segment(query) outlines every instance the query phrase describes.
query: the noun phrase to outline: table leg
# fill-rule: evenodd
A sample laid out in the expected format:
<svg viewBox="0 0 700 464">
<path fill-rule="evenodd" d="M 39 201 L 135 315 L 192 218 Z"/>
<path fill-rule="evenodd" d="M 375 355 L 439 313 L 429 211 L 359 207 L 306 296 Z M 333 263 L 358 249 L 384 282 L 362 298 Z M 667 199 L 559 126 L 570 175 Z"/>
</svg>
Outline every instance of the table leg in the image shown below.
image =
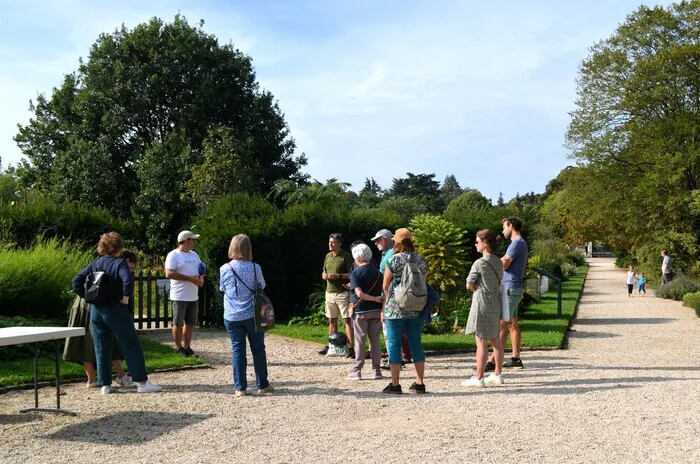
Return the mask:
<svg viewBox="0 0 700 464">
<path fill-rule="evenodd" d="M 34 352 L 33 375 L 34 384 L 35 404 L 35 408 L 39 408 L 38 389 L 38 343 L 34 343 L 34 348 L 35 348 Z"/>
<path fill-rule="evenodd" d="M 55 369 L 56 375 L 56 395 L 57 409 L 61 410 L 60 401 L 60 346 L 58 338 L 56 341 L 56 356 L 55 363 L 56 371 Z"/>
<path fill-rule="evenodd" d="M 56 382 L 57 408 L 39 408 L 38 391 L 38 359 L 39 355 L 38 348 L 38 343 L 35 343 L 34 370 L 34 384 L 35 404 L 35 408 L 24 408 L 20 410 L 20 413 L 34 412 L 47 412 L 74 416 L 78 415 L 73 412 L 61 409 L 60 406 L 60 345 L 59 340 L 56 340 Z"/>
</svg>

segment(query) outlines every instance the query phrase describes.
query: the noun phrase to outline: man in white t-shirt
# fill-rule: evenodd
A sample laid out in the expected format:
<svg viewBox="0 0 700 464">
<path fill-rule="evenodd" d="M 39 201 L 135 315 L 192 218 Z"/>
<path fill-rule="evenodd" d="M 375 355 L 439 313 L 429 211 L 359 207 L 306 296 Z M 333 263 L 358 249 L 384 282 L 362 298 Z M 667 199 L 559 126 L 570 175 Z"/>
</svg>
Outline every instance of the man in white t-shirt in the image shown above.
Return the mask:
<svg viewBox="0 0 700 464">
<path fill-rule="evenodd" d="M 204 266 L 198 255 L 194 250 L 199 235 L 195 234 L 190 231 L 181 231 L 178 236 L 178 247 L 167 255 L 165 263 L 165 275 L 170 281 L 170 298 L 172 306 L 173 322 L 172 333 L 177 352 L 184 356 L 191 356 L 196 355 L 190 346 L 194 329 L 197 322 L 198 312 L 198 288 L 204 285 Z"/>
</svg>

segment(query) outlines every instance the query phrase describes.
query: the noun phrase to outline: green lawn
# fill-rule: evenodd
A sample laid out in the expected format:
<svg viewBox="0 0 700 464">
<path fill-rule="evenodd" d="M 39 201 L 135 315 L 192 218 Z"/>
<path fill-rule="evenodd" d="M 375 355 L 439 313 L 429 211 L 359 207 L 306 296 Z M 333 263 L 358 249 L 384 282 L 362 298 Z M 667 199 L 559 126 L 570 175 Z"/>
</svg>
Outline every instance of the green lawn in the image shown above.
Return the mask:
<svg viewBox="0 0 700 464">
<path fill-rule="evenodd" d="M 146 367 L 149 372 L 165 369 L 179 368 L 184 366 L 203 365 L 207 363 L 203 360 L 198 358 L 187 358 L 177 354 L 173 349 L 161 343 L 144 336 L 140 336 L 145 355 Z M 33 383 L 33 358 L 27 358 L 9 361 L 0 361 L 0 387 L 5 387 Z M 44 356 L 39 359 L 38 373 L 39 381 L 50 381 L 55 379 L 55 359 Z M 87 379 L 82 365 L 71 362 L 61 361 L 61 379 Z"/>
<path fill-rule="evenodd" d="M 530 348 L 557 348 L 561 346 L 569 323 L 573 316 L 588 268 L 588 266 L 579 266 L 577 275 L 573 276 L 562 284 L 562 318 L 557 318 L 557 295 L 556 286 L 552 286 L 549 292 L 543 296 L 541 301 L 531 306 L 523 315 L 520 321 L 522 332 L 522 346 Z M 463 333 L 450 333 L 441 335 L 422 335 L 425 350 L 441 351 L 460 350 L 475 350 L 474 338 Z M 327 343 L 328 331 L 328 326 L 286 325 L 279 324 L 269 332 L 274 334 L 321 343 Z"/>
</svg>

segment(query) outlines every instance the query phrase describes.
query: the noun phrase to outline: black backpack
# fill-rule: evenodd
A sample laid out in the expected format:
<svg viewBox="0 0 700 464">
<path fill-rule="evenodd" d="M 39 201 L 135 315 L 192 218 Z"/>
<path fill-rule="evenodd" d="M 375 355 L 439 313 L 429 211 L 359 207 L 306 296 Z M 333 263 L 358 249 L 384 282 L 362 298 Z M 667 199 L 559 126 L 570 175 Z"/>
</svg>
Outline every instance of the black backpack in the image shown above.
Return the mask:
<svg viewBox="0 0 700 464">
<path fill-rule="evenodd" d="M 97 267 L 94 271 L 87 276 L 84 287 L 85 287 L 85 302 L 92 304 L 105 304 L 110 301 L 116 299 L 117 293 L 117 286 L 114 278 L 105 271 Z"/>
</svg>

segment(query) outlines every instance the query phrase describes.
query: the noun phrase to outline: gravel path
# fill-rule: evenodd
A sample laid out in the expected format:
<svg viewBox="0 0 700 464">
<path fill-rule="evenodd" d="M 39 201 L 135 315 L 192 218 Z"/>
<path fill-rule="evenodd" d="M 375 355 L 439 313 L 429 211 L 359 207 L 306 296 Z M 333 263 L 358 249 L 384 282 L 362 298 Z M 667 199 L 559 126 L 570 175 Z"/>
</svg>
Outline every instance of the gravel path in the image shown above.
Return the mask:
<svg viewBox="0 0 700 464">
<path fill-rule="evenodd" d="M 211 369 L 155 374 L 153 380 L 167 388 L 164 394 L 139 395 L 128 391 L 104 397 L 75 383 L 66 387 L 63 406 L 80 414 L 76 417 L 16 413 L 19 408 L 33 404 L 32 391 L 11 392 L 0 396 L 0 459 L 3 463 L 121 461 L 158 463 L 253 462 L 514 462 L 700 462 L 700 318 L 679 303 L 657 299 L 651 295 L 627 298 L 624 272 L 614 268 L 611 259 L 593 259 L 568 350 L 523 353 L 524 370 L 505 373 L 506 387 L 473 391 L 462 388 L 458 382 L 472 374 L 474 355 L 457 355 L 428 358 L 426 380 L 429 395 L 388 397 L 379 393 L 389 380 L 352 382 L 344 379 L 350 364 L 346 359 L 318 357 L 318 345 L 272 337 L 267 340 L 271 379 L 277 390 L 274 396 L 233 398 L 229 340 L 223 331 L 198 331 L 195 348 L 213 365 Z M 40 400 L 43 405 L 51 404 L 56 390 L 43 388 Z M 401 378 L 405 389 L 411 382 L 409 367 Z"/>
</svg>

